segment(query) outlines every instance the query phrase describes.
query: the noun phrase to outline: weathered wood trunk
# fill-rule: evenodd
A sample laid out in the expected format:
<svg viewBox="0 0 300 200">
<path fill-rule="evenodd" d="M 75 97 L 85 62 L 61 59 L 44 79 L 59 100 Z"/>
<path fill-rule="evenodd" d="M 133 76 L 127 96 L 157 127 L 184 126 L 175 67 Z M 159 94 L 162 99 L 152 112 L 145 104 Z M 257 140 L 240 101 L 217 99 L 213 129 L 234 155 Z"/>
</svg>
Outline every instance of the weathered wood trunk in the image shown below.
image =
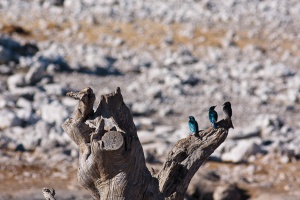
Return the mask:
<svg viewBox="0 0 300 200">
<path fill-rule="evenodd" d="M 55 196 L 55 191 L 52 187 L 51 189 L 47 188 L 43 188 L 43 194 L 46 200 L 56 200 L 54 196 Z"/>
<path fill-rule="evenodd" d="M 95 96 L 91 88 L 86 88 L 77 93 L 73 92 L 66 94 L 80 101 L 76 111 L 75 118 L 70 118 L 65 121 L 63 128 L 66 132 L 78 146 L 80 152 L 78 174 L 78 179 L 82 186 L 91 192 L 94 199 L 102 200 L 113 199 L 158 200 L 163 199 L 182 200 L 184 196 L 191 179 L 201 165 L 225 139 L 227 137 L 229 126 L 225 120 L 218 121 L 218 129 L 209 128 L 203 131 L 199 131 L 198 135 L 188 136 L 180 140 L 173 148 L 170 152 L 160 172 L 156 175 L 152 175 L 146 166 L 143 150 L 129 109 L 125 104 L 119 87 L 114 93 L 103 95 L 94 113 L 93 107 Z"/>
</svg>

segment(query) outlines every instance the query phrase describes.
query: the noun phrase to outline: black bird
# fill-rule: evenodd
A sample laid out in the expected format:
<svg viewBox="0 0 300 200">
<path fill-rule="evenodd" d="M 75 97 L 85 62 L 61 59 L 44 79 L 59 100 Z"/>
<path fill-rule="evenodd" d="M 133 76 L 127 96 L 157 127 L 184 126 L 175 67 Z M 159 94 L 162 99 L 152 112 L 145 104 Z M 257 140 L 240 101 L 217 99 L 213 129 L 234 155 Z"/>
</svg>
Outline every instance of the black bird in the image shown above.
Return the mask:
<svg viewBox="0 0 300 200">
<path fill-rule="evenodd" d="M 194 134 L 198 133 L 198 124 L 194 117 L 193 116 L 189 116 L 189 127 L 190 131 Z"/>
<path fill-rule="evenodd" d="M 216 106 L 211 106 L 209 109 L 209 115 L 208 113 L 209 119 L 215 129 L 217 128 L 217 124 L 216 124 L 218 119 L 218 115 L 216 111 L 214 110 Z"/>
<path fill-rule="evenodd" d="M 223 110 L 226 116 L 226 118 L 228 121 L 230 128 L 233 128 L 234 130 L 234 127 L 231 120 L 232 114 L 231 103 L 229 102 L 225 102 L 223 105 Z"/>
</svg>

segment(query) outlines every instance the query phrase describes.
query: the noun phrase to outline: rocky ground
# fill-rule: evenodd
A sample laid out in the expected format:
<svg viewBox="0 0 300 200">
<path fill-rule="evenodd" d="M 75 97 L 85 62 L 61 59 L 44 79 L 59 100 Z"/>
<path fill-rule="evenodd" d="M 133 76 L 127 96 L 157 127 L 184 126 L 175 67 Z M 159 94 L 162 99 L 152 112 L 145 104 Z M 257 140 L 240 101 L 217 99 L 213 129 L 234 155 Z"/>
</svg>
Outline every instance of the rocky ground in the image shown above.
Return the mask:
<svg viewBox="0 0 300 200">
<path fill-rule="evenodd" d="M 61 128 L 63 121 L 72 115 L 76 102 L 64 94 L 68 91 L 77 91 L 88 86 L 92 87 L 98 98 L 120 86 L 126 103 L 132 111 L 148 164 L 157 171 L 171 147 L 180 139 L 189 135 L 187 123 L 189 114 L 195 116 L 201 130 L 210 126 L 207 116 L 208 107 L 216 104 L 220 119 L 224 118 L 221 105 L 226 101 L 231 101 L 233 110 L 233 122 L 235 129 L 231 130 L 228 137 L 196 175 L 188 191 L 187 199 L 204 199 L 204 186 L 198 182 L 205 173 L 212 174 L 213 190 L 207 192 L 209 199 L 217 188 L 226 184 L 235 184 L 246 191 L 251 199 L 299 199 L 300 179 L 300 114 L 300 58 L 300 37 L 298 33 L 300 26 L 300 4 L 297 0 L 283 1 L 276 0 L 254 1 L 241 0 L 221 1 L 187 1 L 169 0 L 165 1 L 71 0 L 0 0 L 0 155 L 0 199 L 42 199 L 41 188 L 47 186 L 57 189 L 57 199 L 88 199 L 87 194 L 76 182 L 76 169 L 78 150 Z"/>
</svg>

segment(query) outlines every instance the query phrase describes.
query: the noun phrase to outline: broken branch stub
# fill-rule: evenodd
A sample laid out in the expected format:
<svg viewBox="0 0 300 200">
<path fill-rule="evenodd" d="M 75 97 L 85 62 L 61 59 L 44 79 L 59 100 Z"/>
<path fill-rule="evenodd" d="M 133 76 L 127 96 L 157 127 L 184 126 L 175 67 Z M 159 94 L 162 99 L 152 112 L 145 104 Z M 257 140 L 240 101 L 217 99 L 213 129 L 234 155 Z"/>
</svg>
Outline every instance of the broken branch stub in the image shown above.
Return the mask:
<svg viewBox="0 0 300 200">
<path fill-rule="evenodd" d="M 120 88 L 117 88 L 115 92 L 101 96 L 100 101 L 94 113 L 93 107 L 95 96 L 91 88 L 86 88 L 78 92 L 69 92 L 67 95 L 79 101 L 74 118 L 68 118 L 62 126 L 65 131 L 77 145 L 80 153 L 79 158 L 78 179 L 81 185 L 91 192 L 94 199 L 125 199 L 148 200 L 175 199 L 182 200 L 192 177 L 203 163 L 224 140 L 227 136 L 229 127 L 225 120 L 218 121 L 218 129 L 210 128 L 200 132 L 196 135 L 189 136 L 179 141 L 169 153 L 167 159 L 159 173 L 152 176 L 146 166 L 143 150 L 129 109 L 123 101 Z"/>
</svg>

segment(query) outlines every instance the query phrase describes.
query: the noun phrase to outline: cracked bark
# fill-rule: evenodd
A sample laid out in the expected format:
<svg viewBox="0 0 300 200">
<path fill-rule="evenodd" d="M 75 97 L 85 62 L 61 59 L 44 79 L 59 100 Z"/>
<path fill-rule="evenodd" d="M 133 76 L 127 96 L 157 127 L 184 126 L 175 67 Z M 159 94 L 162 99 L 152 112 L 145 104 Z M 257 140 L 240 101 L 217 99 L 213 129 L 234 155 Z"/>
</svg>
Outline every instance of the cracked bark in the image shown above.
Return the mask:
<svg viewBox="0 0 300 200">
<path fill-rule="evenodd" d="M 133 199 L 158 200 L 163 199 L 182 200 L 192 177 L 203 163 L 226 138 L 228 133 L 229 125 L 226 120 L 219 121 L 217 129 L 209 128 L 200 132 L 196 135 L 188 136 L 180 140 L 169 153 L 165 162 L 160 172 L 156 175 L 152 175 L 146 166 L 143 150 L 129 109 L 125 104 L 119 87 L 113 93 L 102 95 L 99 103 L 94 113 L 93 107 L 95 96 L 91 88 L 86 88 L 78 92 L 69 92 L 67 95 L 76 99 L 79 101 L 74 118 L 67 119 L 62 126 L 65 131 L 78 146 L 80 154 L 79 159 L 78 176 L 78 180 L 83 187 L 90 191 L 94 199 L 100 200 L 109 199 Z"/>
<path fill-rule="evenodd" d="M 43 188 L 43 194 L 46 200 L 56 200 L 54 196 L 55 196 L 55 191 L 52 187 L 51 189 L 47 188 Z"/>
</svg>

